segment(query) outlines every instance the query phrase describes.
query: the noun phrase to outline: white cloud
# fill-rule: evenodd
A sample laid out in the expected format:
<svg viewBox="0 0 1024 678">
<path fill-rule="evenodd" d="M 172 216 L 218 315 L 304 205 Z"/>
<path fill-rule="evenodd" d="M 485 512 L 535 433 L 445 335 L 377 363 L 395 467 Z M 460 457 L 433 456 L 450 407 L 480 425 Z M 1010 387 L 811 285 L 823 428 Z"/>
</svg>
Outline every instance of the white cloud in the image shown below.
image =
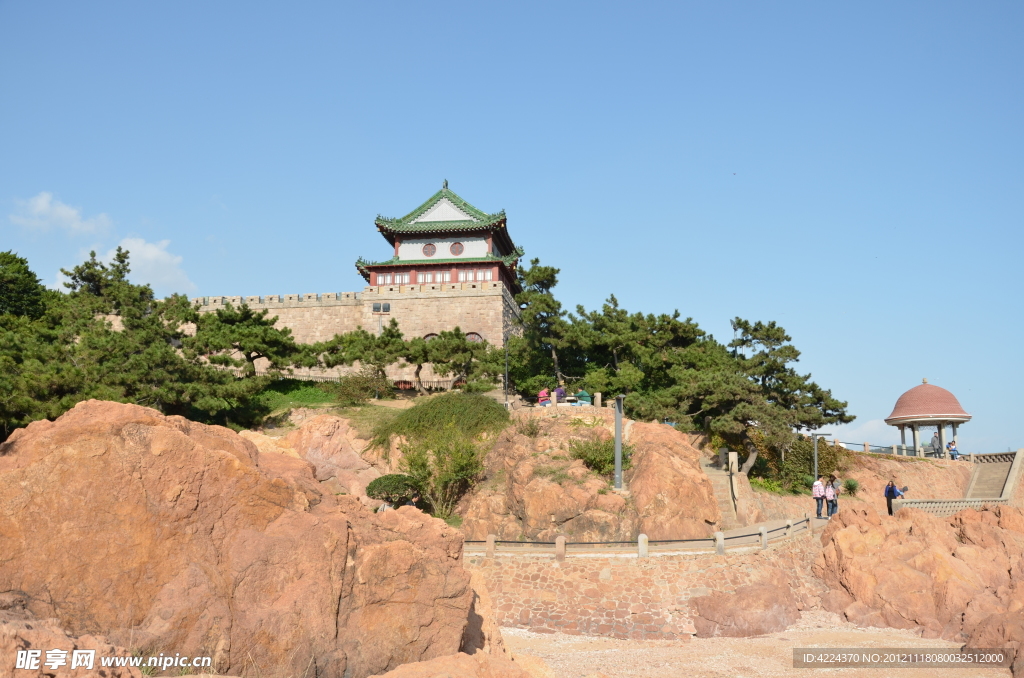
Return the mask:
<svg viewBox="0 0 1024 678">
<path fill-rule="evenodd" d="M 88 218 L 83 218 L 82 210 L 68 205 L 53 197 L 52 193 L 44 191 L 26 201 L 17 200 L 18 212 L 9 216 L 10 221 L 18 225 L 35 230 L 48 231 L 53 228 L 63 229 L 73 234 L 106 232 L 111 226 L 113 221 L 104 213 Z"/>
<path fill-rule="evenodd" d="M 176 255 L 166 250 L 171 240 L 164 240 L 154 243 L 138 238 L 129 237 L 121 240 L 119 245 L 130 253 L 129 262 L 131 272 L 129 277 L 135 284 L 150 284 L 159 297 L 174 293 L 193 293 L 198 289 L 180 267 L 183 259 L 180 255 Z M 108 261 L 113 260 L 116 250 L 109 250 L 104 258 Z"/>
</svg>

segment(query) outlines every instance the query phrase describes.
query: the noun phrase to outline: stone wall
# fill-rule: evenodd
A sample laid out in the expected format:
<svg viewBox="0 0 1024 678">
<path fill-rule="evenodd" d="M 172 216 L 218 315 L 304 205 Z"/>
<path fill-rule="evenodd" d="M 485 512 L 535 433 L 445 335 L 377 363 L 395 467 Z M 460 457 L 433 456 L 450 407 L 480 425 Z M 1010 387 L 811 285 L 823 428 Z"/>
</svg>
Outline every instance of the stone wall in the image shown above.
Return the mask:
<svg viewBox="0 0 1024 678">
<path fill-rule="evenodd" d="M 466 567 L 484 575 L 499 625 L 523 628 L 536 632 L 598 635 L 634 639 L 682 639 L 695 633 L 689 601 L 713 592 L 732 593 L 742 586 L 770 581 L 787 581 L 801 610 L 818 606 L 825 587 L 809 571 L 820 546 L 816 535 L 807 534 L 771 546 L 765 550 L 746 553 L 665 555 L 644 558 L 570 555 L 561 563 L 553 557 L 497 554 L 494 558 L 466 556 Z"/>
<path fill-rule="evenodd" d="M 336 334 L 352 331 L 360 327 L 375 334 L 394 318 L 407 339 L 459 328 L 466 333 L 475 332 L 493 346 L 503 346 L 506 332 L 519 333 L 519 312 L 512 295 L 501 281 L 488 282 L 403 285 L 367 287 L 361 292 L 221 297 L 201 297 L 192 300 L 202 312 L 212 312 L 228 303 L 237 307 L 243 303 L 256 310 L 265 309 L 278 318 L 277 327 L 289 327 L 298 343 L 311 343 L 329 340 Z M 355 368 L 338 367 L 330 370 L 296 370 L 297 374 L 336 376 L 350 372 Z M 394 365 L 388 375 L 394 379 L 412 379 L 414 366 Z M 421 376 L 425 380 L 437 378 L 427 365 Z M 389 312 L 374 312 L 374 304 L 389 305 Z"/>
</svg>

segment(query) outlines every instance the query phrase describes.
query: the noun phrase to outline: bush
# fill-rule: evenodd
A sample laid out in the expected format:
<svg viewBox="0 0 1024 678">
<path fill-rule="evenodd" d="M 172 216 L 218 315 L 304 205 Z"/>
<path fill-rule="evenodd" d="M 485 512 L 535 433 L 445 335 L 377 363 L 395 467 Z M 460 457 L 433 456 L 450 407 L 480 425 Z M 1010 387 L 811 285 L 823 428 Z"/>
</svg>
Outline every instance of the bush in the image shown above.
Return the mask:
<svg viewBox="0 0 1024 678">
<path fill-rule="evenodd" d="M 376 478 L 367 485 L 366 492 L 367 496 L 373 499 L 394 503 L 403 503 L 419 491 L 414 479 L 408 475 L 400 474 L 390 474 Z"/>
<path fill-rule="evenodd" d="M 614 473 L 614 439 L 609 438 L 602 440 L 573 440 L 569 442 L 569 450 L 572 457 L 583 461 L 585 466 L 600 475 L 611 477 Z M 622 450 L 622 471 L 630 468 L 633 449 L 631 445 L 624 444 Z"/>
<path fill-rule="evenodd" d="M 440 432 L 404 445 L 401 466 L 429 504 L 432 515 L 448 521 L 453 515 L 455 507 L 460 498 L 467 492 L 483 471 L 481 456 L 475 443 L 450 425 Z"/>
<path fill-rule="evenodd" d="M 269 411 L 274 411 L 285 407 L 294 406 L 314 405 L 333 402 L 334 398 L 322 389 L 320 384 L 293 379 L 281 379 L 273 381 L 253 399 Z"/>
<path fill-rule="evenodd" d="M 374 428 L 371 445 L 383 449 L 389 448 L 391 436 L 403 436 L 411 442 L 424 440 L 449 429 L 468 438 L 474 438 L 486 432 L 496 433 L 507 427 L 511 419 L 504 407 L 492 399 L 477 394 L 449 393 L 443 395 L 422 399 L 413 407 L 403 411 L 392 420 L 382 422 Z"/>
<path fill-rule="evenodd" d="M 320 390 L 330 395 L 334 401 L 343 406 L 352 406 L 361 404 L 373 398 L 382 398 L 389 399 L 393 397 L 392 389 L 388 383 L 387 379 L 379 375 L 377 371 L 371 367 L 365 367 L 359 372 L 341 377 L 338 382 L 325 382 L 317 385 Z"/>
<path fill-rule="evenodd" d="M 843 481 L 843 486 L 847 494 L 851 496 L 856 496 L 860 486 L 858 481 L 854 479 L 850 478 Z"/>
<path fill-rule="evenodd" d="M 539 436 L 541 429 L 540 423 L 534 418 L 530 417 L 531 418 L 523 418 L 518 420 L 516 426 L 516 431 L 519 433 L 531 438 L 535 438 Z"/>
<path fill-rule="evenodd" d="M 758 477 L 749 477 L 750 486 L 769 492 L 778 493 L 782 493 L 783 489 L 781 484 L 779 481 Z"/>
</svg>

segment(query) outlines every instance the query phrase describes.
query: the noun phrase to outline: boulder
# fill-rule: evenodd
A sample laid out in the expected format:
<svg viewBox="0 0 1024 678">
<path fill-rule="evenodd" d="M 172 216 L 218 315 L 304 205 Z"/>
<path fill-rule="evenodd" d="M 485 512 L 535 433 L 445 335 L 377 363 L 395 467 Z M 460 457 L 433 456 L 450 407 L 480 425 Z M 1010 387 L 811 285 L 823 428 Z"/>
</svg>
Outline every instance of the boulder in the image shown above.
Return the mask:
<svg viewBox="0 0 1024 678">
<path fill-rule="evenodd" d="M 229 429 L 199 424 L 134 405 L 87 400 L 53 422 L 40 421 L 14 433 L 0 449 L 0 594 L 19 591 L 36 617 L 59 618 L 74 636 L 104 634 L 112 643 L 214 657 L 214 669 L 221 673 L 258 671 L 263 676 L 305 674 L 312 665 L 319 676 L 359 678 L 459 650 L 473 597 L 468 574 L 461 566 L 462 537 L 457 531 L 409 506 L 376 516 L 354 499 L 323 491 L 310 462 L 284 454 L 265 452 Z"/>
<path fill-rule="evenodd" d="M 870 508 L 840 510 L 821 535 L 823 548 L 812 569 L 834 592 L 824 601 L 827 608 L 844 614 L 848 620 L 861 625 L 922 629 L 925 636 L 964 640 L 1003 614 L 1019 614 L 1024 605 L 1024 517 L 1018 509 L 1002 506 L 977 511 L 967 510 L 945 519 L 906 507 L 897 512 L 895 519 L 879 515 Z"/>
<path fill-rule="evenodd" d="M 485 480 L 460 503 L 459 512 L 467 539 L 484 541 L 489 533 L 506 540 L 552 541 L 561 534 L 571 541 L 633 541 L 643 532 L 651 539 L 684 539 L 710 536 L 721 518 L 710 482 L 699 466 L 700 454 L 689 437 L 664 424 L 627 423 L 627 442 L 635 447 L 632 468 L 624 472 L 625 485 L 630 491 L 629 499 L 609 489 L 609 479 L 598 475 L 570 456 L 570 443 L 575 440 L 607 440 L 612 437 L 613 423 L 611 410 L 564 408 L 549 408 L 545 411 L 520 413 L 523 422 L 537 422 L 540 434 L 529 438 L 517 424 L 498 436 L 485 461 Z"/>
<path fill-rule="evenodd" d="M 491 598 L 483 574 L 477 570 L 472 570 L 470 583 L 473 593 L 473 601 L 470 609 L 467 626 L 464 632 L 460 651 L 467 654 L 474 654 L 481 652 L 506 658 L 511 656 L 503 641 L 494 613 Z"/>
<path fill-rule="evenodd" d="M 531 678 L 530 674 L 511 660 L 482 653 L 471 655 L 460 653 L 430 660 L 402 665 L 378 678 Z"/>
<path fill-rule="evenodd" d="M 714 592 L 708 595 L 695 598 L 690 601 L 696 633 L 700 637 L 726 636 L 733 637 L 747 637 L 767 634 L 784 630 L 800 618 L 799 609 L 790 589 L 781 576 L 775 576 L 772 581 L 739 587 L 732 593 Z"/>
</svg>

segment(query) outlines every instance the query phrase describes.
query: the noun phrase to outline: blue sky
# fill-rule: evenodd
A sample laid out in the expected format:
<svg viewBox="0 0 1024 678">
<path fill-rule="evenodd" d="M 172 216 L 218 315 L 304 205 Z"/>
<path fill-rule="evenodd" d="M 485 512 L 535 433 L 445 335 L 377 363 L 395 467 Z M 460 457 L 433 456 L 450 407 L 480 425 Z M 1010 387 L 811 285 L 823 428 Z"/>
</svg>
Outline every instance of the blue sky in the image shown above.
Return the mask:
<svg viewBox="0 0 1024 678">
<path fill-rule="evenodd" d="M 1024 445 L 1018 424 L 1024 368 L 1020 355 L 1022 218 L 1024 7 L 1018 3 L 415 3 L 0 3 L 0 249 L 15 249 L 52 286 L 60 269 L 124 243 L 133 253 L 136 280 L 193 295 L 255 295 L 359 290 L 355 258 L 387 258 L 390 248 L 373 228 L 374 215 L 401 216 L 449 181 L 452 189 L 484 211 L 507 210 L 511 235 L 528 253 L 563 269 L 558 294 L 567 306 L 597 307 L 612 292 L 627 309 L 655 312 L 678 310 L 721 339 L 729 339 L 731 317 L 779 321 L 803 353 L 800 367 L 849 403 L 859 420 L 841 430 L 843 440 L 893 443 L 896 435 L 881 423 L 900 393 L 926 378 L 953 391 L 975 419 L 961 430 L 961 450 L 991 451 Z"/>
</svg>

